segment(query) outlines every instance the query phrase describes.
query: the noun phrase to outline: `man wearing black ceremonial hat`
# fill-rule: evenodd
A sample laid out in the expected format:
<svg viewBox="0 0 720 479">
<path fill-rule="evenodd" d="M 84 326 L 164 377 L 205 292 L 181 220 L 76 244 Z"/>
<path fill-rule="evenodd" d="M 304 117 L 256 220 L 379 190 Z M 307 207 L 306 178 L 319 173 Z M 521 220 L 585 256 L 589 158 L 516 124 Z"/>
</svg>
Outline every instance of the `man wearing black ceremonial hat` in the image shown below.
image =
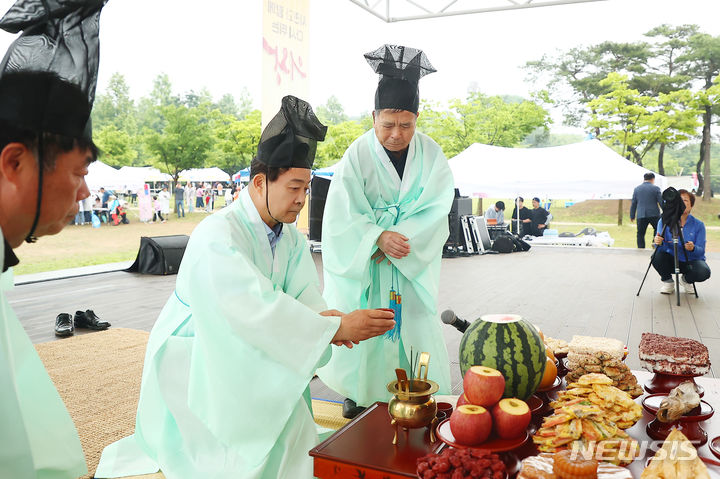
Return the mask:
<svg viewBox="0 0 720 479">
<path fill-rule="evenodd" d="M 134 435 L 106 447 L 95 475 L 100 478 L 151 473 L 161 469 L 167 478 L 312 478 L 312 461 L 307 452 L 319 442 L 311 410 L 309 384 L 318 365 L 324 364 L 331 354 L 330 343 L 350 347 L 362 340 L 384 333 L 394 326 L 391 312 L 368 310 L 346 314 L 328 310 L 320 294 L 317 274 L 305 239 L 292 224 L 304 205 L 317 143 L 325 138 L 326 127 L 320 124 L 307 103 L 289 95 L 282 100 L 282 108 L 263 131 L 256 156 L 251 165 L 250 184 L 230 206 L 202 221 L 193 231 L 178 273 L 176 287 L 152 330 L 147 349 Z"/>
<path fill-rule="evenodd" d="M 374 128 L 360 137 L 350 146 L 337 166 L 326 201 L 322 230 L 324 297 L 330 306 L 344 311 L 364 307 L 394 309 L 396 325 L 388 334 L 364 342 L 351 350 L 336 349 L 329 363 L 317 373 L 326 384 L 346 397 L 343 414 L 350 418 L 375 401 L 386 401 L 390 397 L 385 385 L 395 378 L 395 368 L 409 369 L 413 361 L 409 352 L 429 352 L 432 359 L 428 377 L 439 384 L 441 393 L 450 394 L 450 373 L 448 356 L 437 311 L 437 298 L 442 248 L 448 236 L 448 216 L 453 196 L 453 178 L 445 157 L 439 146 L 427 136 L 415 131 L 419 108 L 419 79 L 435 71 L 423 51 L 403 46 L 386 45 L 364 56 L 380 78 L 376 92 L 373 119 Z"/>
<path fill-rule="evenodd" d="M 89 163 L 95 160 L 98 152 L 91 138 L 90 117 L 97 77 L 99 16 L 105 0 L 18 0 L 0 20 L 0 28 L 12 33 L 24 32 L 10 47 L 0 65 L 0 229 L 3 239 L 0 249 L 3 265 L 0 281 L 0 477 L 16 479 L 71 479 L 87 473 L 87 468 L 77 432 L 63 403 L 38 356 L 3 293 L 13 285 L 11 267 L 19 262 L 13 251 L 25 241 L 33 242 L 40 236 L 58 233 L 76 215 L 79 201 L 87 197 L 89 192 L 84 179 Z"/>
</svg>

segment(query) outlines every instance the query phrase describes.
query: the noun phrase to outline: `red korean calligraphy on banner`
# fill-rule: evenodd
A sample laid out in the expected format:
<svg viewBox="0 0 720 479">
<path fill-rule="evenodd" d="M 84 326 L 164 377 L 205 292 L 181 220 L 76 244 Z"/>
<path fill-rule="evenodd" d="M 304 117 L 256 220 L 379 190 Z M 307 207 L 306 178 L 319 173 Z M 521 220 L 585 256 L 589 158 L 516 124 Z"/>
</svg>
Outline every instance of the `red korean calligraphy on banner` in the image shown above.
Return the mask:
<svg viewBox="0 0 720 479">
<path fill-rule="evenodd" d="M 278 111 L 282 97 L 291 94 L 306 100 L 309 94 L 308 71 L 309 39 L 309 0 L 263 0 L 262 76 L 262 124 L 263 128 Z"/>
</svg>

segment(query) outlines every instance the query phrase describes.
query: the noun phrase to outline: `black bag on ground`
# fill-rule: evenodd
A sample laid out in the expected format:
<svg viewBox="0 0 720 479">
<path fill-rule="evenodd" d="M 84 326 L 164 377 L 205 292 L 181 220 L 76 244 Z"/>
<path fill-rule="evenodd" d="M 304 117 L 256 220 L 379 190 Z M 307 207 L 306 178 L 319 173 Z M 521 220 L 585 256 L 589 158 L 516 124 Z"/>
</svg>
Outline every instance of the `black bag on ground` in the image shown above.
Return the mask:
<svg viewBox="0 0 720 479">
<path fill-rule="evenodd" d="M 493 241 L 492 249 L 500 253 L 512 253 L 515 249 L 515 245 L 512 237 L 508 235 L 503 235 L 498 237 Z"/>
</svg>

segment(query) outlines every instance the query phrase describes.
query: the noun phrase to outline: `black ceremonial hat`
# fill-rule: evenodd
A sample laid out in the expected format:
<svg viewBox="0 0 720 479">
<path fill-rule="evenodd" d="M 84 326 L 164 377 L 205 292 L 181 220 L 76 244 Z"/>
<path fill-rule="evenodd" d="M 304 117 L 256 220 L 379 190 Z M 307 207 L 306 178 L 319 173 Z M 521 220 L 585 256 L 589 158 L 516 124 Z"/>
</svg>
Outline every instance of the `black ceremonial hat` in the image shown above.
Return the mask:
<svg viewBox="0 0 720 479">
<path fill-rule="evenodd" d="M 94 100 L 99 60 L 99 19 L 100 13 L 107 0 L 18 0 L 0 20 L 0 28 L 11 33 L 24 32 L 9 47 L 0 65 L 0 120 L 16 127 L 41 132 L 55 133 L 70 137 L 91 139 L 90 114 Z"/>
<path fill-rule="evenodd" d="M 270 167 L 287 168 L 304 168 L 311 169 L 315 157 L 317 142 L 324 140 L 327 129 L 319 120 L 308 103 L 296 97 L 289 95 L 283 98 L 280 110 L 263 130 L 258 147 L 257 160 Z"/>
<path fill-rule="evenodd" d="M 381 74 L 375 97 L 375 110 L 390 108 L 405 110 L 417 113 L 419 109 L 419 90 L 418 85 L 420 78 L 436 71 L 422 50 L 409 47 L 386 44 L 374 51 L 363 55 L 376 73 Z"/>
</svg>

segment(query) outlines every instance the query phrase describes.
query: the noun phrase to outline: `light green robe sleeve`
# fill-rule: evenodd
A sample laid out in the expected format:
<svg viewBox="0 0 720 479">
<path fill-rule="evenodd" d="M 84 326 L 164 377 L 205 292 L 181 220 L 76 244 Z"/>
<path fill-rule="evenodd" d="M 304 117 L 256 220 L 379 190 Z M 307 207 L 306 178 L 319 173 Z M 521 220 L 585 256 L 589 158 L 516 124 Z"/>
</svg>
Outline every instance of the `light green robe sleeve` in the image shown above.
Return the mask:
<svg viewBox="0 0 720 479">
<path fill-rule="evenodd" d="M 188 406 L 218 439 L 229 447 L 239 447 L 249 458 L 263 457 L 271 449 L 312 378 L 317 365 L 327 360 L 330 342 L 339 326 L 339 318 L 319 316 L 318 312 L 326 306 L 319 293 L 317 274 L 304 239 L 291 226 L 277 244 L 274 260 L 270 261 L 268 238 L 252 233 L 253 227 L 234 228 L 231 222 L 207 221 L 197 227 L 190 240 L 177 283 L 177 294 L 191 308 L 195 335 L 195 345 L 191 359 L 188 398 Z M 257 256 L 268 253 L 266 271 Z"/>
<path fill-rule="evenodd" d="M 333 274 L 349 280 L 365 283 L 369 280 L 369 272 L 370 258 L 377 249 L 376 240 L 385 229 L 377 224 L 376 213 L 365 194 L 363 187 L 365 183 L 356 149 L 349 148 L 337 168 L 329 189 L 323 217 L 322 244 L 327 246 L 323 251 L 323 264 L 328 263 L 332 269 Z M 363 141 L 364 136 L 356 141 Z"/>
<path fill-rule="evenodd" d="M 0 275 L 0 478 L 25 479 L 73 479 L 88 472 L 77 432 L 65 406 L 32 344 L 5 297 L 4 291 L 12 287 L 12 271 Z M 3 246 L 0 242 L 0 258 L 4 258 Z"/>
</svg>

